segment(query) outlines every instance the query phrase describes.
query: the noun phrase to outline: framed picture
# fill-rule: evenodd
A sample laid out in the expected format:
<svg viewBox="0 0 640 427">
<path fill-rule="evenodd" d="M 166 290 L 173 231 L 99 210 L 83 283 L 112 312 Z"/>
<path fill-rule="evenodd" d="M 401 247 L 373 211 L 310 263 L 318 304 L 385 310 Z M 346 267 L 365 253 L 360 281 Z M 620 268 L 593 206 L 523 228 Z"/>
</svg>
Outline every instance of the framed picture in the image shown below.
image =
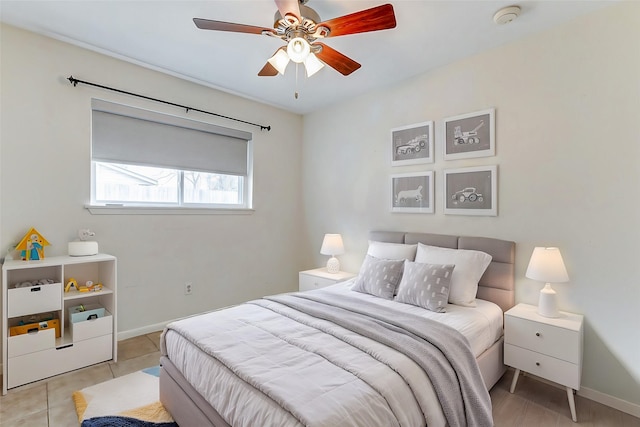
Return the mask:
<svg viewBox="0 0 640 427">
<path fill-rule="evenodd" d="M 480 157 L 495 156 L 495 109 L 491 108 L 486 110 L 461 115 L 444 119 L 444 160 L 450 160 Z"/>
<path fill-rule="evenodd" d="M 497 192 L 497 165 L 483 166 L 444 170 L 443 184 L 444 186 L 444 214 L 471 215 L 497 216 L 498 193 Z"/>
<path fill-rule="evenodd" d="M 391 162 L 392 166 L 396 166 L 427 163 L 433 163 L 434 159 L 433 153 L 434 127 L 433 121 L 430 121 L 392 129 L 391 132 Z"/>
<path fill-rule="evenodd" d="M 434 192 L 433 171 L 424 172 L 397 174 L 391 175 L 391 212 L 417 213 L 434 213 Z"/>
</svg>

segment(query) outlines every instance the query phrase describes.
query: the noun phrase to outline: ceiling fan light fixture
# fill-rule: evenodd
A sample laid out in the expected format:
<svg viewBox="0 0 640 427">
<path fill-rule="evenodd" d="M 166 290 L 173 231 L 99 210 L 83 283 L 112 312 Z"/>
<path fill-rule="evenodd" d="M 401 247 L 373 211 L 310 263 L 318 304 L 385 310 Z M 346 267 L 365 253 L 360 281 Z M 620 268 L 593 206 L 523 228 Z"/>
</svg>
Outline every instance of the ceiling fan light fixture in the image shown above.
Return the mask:
<svg viewBox="0 0 640 427">
<path fill-rule="evenodd" d="M 310 53 L 310 46 L 308 42 L 304 38 L 300 37 L 295 37 L 288 42 L 287 49 L 287 54 L 291 60 L 297 63 L 301 63 L 305 61 Z"/>
<path fill-rule="evenodd" d="M 282 75 L 284 75 L 285 71 L 290 59 L 288 54 L 284 49 L 280 49 L 267 61 Z"/>
<path fill-rule="evenodd" d="M 316 73 L 324 67 L 324 63 L 319 60 L 314 53 L 310 53 L 304 61 L 307 77 L 310 77 Z"/>
</svg>

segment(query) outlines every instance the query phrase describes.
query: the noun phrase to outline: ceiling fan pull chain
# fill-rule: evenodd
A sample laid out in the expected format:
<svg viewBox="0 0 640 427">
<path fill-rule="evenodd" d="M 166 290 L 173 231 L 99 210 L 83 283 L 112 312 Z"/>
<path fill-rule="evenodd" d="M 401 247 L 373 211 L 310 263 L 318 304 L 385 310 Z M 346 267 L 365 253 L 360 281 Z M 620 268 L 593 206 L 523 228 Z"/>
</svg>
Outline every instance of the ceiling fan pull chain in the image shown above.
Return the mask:
<svg viewBox="0 0 640 427">
<path fill-rule="evenodd" d="M 298 90 L 298 73 L 299 65 L 297 62 L 295 65 L 295 90 L 294 95 L 295 99 L 298 99 L 299 95 Z"/>
</svg>

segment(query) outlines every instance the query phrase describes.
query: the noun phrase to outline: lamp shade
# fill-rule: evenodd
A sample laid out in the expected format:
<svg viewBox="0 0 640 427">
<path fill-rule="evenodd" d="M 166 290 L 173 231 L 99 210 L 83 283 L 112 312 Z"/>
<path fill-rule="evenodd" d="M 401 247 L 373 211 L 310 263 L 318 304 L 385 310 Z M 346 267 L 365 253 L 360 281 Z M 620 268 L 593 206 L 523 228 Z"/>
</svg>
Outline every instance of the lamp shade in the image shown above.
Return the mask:
<svg viewBox="0 0 640 427">
<path fill-rule="evenodd" d="M 330 255 L 331 257 L 327 263 L 327 271 L 330 273 L 338 273 L 340 270 L 340 265 L 339 261 L 334 255 L 339 255 L 345 252 L 343 243 L 342 238 L 340 234 L 325 234 L 320 253 L 326 255 Z"/>
<path fill-rule="evenodd" d="M 538 307 L 538 312 L 541 316 L 553 318 L 561 316 L 558 309 L 557 297 L 556 293 L 552 288 L 549 282 L 567 282 L 569 279 L 562 257 L 558 248 L 554 247 L 535 247 L 525 274 L 527 278 L 544 282 L 546 282 L 544 288 L 540 291 Z"/>
<path fill-rule="evenodd" d="M 320 253 L 326 255 L 331 255 L 331 256 L 343 254 L 345 252 L 342 238 L 340 234 L 325 234 L 322 245 Z"/>
<path fill-rule="evenodd" d="M 530 260 L 526 273 L 526 277 L 535 280 L 548 283 L 557 283 L 570 281 L 560 252 L 557 247 L 535 247 Z"/>
</svg>

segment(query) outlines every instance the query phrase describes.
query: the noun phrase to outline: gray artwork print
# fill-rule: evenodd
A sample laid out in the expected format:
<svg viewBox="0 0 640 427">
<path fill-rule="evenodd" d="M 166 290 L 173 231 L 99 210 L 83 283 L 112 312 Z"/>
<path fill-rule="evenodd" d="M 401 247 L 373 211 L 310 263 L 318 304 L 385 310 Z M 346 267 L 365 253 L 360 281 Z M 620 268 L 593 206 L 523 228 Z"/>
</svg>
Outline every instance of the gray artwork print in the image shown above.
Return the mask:
<svg viewBox="0 0 640 427">
<path fill-rule="evenodd" d="M 491 171 L 479 171 L 477 172 L 472 172 L 449 174 L 446 176 L 447 182 L 447 208 L 458 209 L 491 209 L 492 203 L 492 192 Z"/>
<path fill-rule="evenodd" d="M 425 158 L 430 157 L 429 148 L 429 126 L 423 126 L 410 129 L 397 130 L 392 132 L 392 140 L 393 160 L 396 161 Z"/>
<path fill-rule="evenodd" d="M 489 114 L 485 114 L 478 116 L 455 120 L 446 123 L 446 143 L 447 154 L 463 153 L 463 152 L 487 150 L 490 148 L 490 127 L 488 126 L 490 118 Z"/>
<path fill-rule="evenodd" d="M 422 176 L 418 176 L 414 177 L 409 177 L 393 178 L 393 207 L 414 207 L 418 208 L 423 207 L 428 207 L 428 177 Z"/>
<path fill-rule="evenodd" d="M 480 138 L 478 135 L 478 129 L 484 126 L 484 120 L 482 120 L 475 128 L 470 131 L 462 131 L 462 125 L 455 126 L 454 131 L 454 145 L 475 144 L 480 144 Z"/>
</svg>

